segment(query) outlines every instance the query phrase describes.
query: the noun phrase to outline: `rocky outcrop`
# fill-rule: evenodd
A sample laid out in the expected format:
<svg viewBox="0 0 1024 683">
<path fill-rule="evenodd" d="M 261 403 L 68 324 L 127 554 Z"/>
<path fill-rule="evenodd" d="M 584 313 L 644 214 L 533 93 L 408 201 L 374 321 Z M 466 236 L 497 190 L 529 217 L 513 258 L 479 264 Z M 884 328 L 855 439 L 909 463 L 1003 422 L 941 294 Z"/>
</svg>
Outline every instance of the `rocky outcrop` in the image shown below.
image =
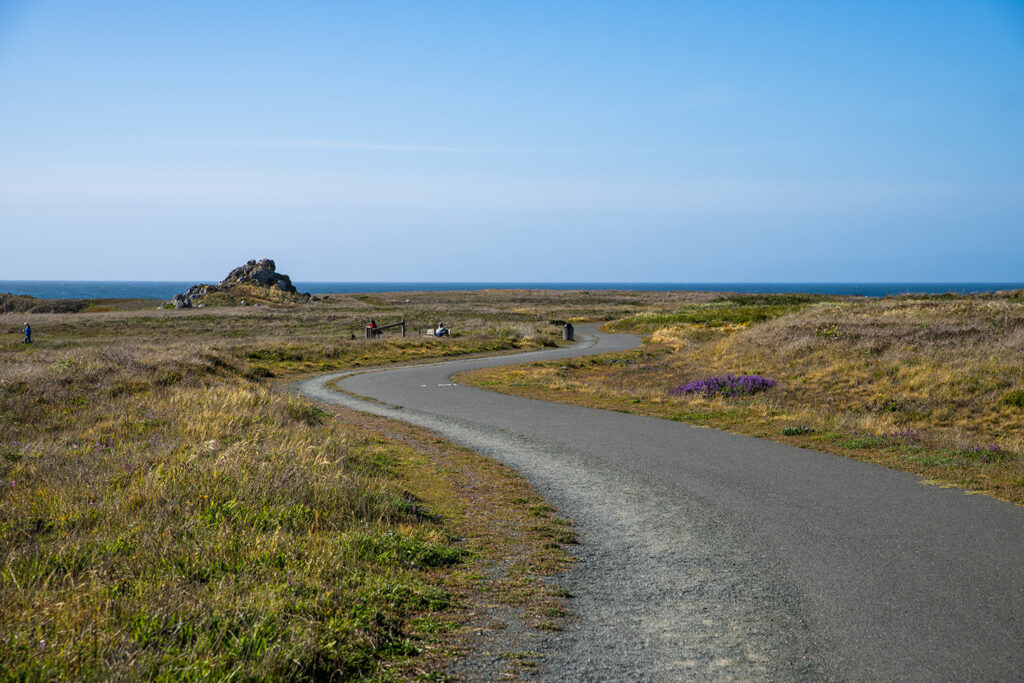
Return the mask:
<svg viewBox="0 0 1024 683">
<path fill-rule="evenodd" d="M 243 293 L 249 298 L 263 299 L 276 302 L 293 301 L 305 301 L 309 299 L 309 294 L 297 292 L 288 275 L 277 272 L 275 262 L 270 259 L 252 260 L 234 269 L 218 285 L 206 284 L 195 285 L 183 293 L 175 295 L 171 302 L 175 308 L 190 308 L 214 294 L 223 294 L 221 303 L 234 303 L 232 294 Z"/>
<path fill-rule="evenodd" d="M 297 293 L 288 275 L 277 273 L 274 261 L 270 259 L 263 259 L 259 261 L 250 260 L 246 264 L 231 271 L 225 280 L 221 281 L 220 286 L 235 284 L 249 283 L 267 287 L 275 287 L 285 292 Z"/>
</svg>

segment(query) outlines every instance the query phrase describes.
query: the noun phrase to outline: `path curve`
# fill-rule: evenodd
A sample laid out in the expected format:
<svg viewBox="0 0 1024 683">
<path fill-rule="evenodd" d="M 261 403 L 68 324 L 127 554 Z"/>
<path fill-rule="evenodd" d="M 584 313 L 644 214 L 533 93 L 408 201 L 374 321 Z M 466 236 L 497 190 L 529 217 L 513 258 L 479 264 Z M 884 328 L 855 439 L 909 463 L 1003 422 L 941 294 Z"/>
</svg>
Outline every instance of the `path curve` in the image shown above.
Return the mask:
<svg viewBox="0 0 1024 683">
<path fill-rule="evenodd" d="M 922 484 L 918 476 L 781 444 L 663 420 L 514 397 L 454 384 L 449 376 L 462 370 L 623 350 L 639 345 L 635 336 L 602 334 L 591 327 L 580 327 L 581 342 L 570 348 L 365 372 L 339 379 L 341 389 L 374 401 L 327 389 L 325 383 L 349 373 L 336 373 L 296 382 L 293 389 L 313 398 L 417 424 L 515 467 L 577 525 L 580 563 L 560 581 L 573 593 L 576 617 L 567 631 L 541 636 L 541 678 L 551 680 L 1017 680 L 1024 666 L 1024 509 L 982 496 Z"/>
</svg>

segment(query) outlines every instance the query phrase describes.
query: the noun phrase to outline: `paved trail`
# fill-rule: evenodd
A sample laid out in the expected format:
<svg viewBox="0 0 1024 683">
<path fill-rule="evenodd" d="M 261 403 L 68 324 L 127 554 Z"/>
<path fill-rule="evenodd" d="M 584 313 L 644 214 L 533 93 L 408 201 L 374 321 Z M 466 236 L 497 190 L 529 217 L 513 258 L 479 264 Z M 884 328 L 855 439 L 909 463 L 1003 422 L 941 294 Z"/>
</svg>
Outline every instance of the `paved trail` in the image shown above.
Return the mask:
<svg viewBox="0 0 1024 683">
<path fill-rule="evenodd" d="M 294 387 L 309 396 L 418 424 L 516 467 L 577 526 L 581 563 L 562 581 L 576 597 L 571 603 L 578 616 L 567 631 L 542 636 L 540 677 L 549 680 L 970 680 L 1021 680 L 1024 676 L 1024 509 L 1004 502 L 922 484 L 919 477 L 821 453 L 663 420 L 518 398 L 456 385 L 449 376 L 466 369 L 621 350 L 638 345 L 635 336 L 602 334 L 585 327 L 575 348 L 369 372 L 341 379 L 340 388 L 380 402 L 366 402 L 322 386 L 336 375 L 302 381 Z"/>
</svg>

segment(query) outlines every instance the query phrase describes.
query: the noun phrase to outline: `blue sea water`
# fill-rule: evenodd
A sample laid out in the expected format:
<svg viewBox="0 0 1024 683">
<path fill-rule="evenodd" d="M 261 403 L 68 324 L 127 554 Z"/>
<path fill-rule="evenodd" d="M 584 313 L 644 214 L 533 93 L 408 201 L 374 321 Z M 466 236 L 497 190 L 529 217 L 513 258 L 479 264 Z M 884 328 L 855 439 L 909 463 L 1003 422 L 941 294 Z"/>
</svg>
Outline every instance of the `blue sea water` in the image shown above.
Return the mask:
<svg viewBox="0 0 1024 683">
<path fill-rule="evenodd" d="M 724 291 L 750 293 L 812 293 L 877 297 L 908 293 L 972 293 L 1024 289 L 1024 283 L 975 283 L 957 282 L 935 283 L 648 283 L 569 282 L 294 282 L 299 291 L 315 294 L 334 293 L 370 293 L 412 291 L 457 291 L 493 289 L 613 290 L 656 291 Z M 167 300 L 197 283 L 164 281 L 32 281 L 0 280 L 0 293 L 20 294 L 49 299 L 123 298 Z"/>
</svg>

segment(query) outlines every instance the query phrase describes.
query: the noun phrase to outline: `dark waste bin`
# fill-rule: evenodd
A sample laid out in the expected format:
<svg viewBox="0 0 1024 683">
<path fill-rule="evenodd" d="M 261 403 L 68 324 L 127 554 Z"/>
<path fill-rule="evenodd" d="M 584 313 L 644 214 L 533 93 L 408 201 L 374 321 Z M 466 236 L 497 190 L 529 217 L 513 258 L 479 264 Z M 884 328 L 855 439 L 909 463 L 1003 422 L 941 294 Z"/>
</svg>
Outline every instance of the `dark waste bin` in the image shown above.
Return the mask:
<svg viewBox="0 0 1024 683">
<path fill-rule="evenodd" d="M 563 326 L 563 340 L 570 341 L 574 341 L 574 326 L 567 322 Z"/>
</svg>

